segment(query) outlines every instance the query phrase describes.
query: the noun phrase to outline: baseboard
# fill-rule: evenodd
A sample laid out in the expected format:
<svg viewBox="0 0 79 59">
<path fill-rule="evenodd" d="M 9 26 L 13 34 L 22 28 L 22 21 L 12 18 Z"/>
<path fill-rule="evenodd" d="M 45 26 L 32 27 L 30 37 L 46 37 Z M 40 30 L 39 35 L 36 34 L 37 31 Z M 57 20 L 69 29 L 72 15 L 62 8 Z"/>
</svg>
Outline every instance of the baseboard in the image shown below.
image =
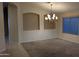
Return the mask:
<svg viewBox="0 0 79 59">
<path fill-rule="evenodd" d="M 21 44 L 21 43 L 32 42 L 38 41 L 47 40 L 53 39 L 57 39 L 57 36 L 56 38 L 44 39 L 38 40 L 34 40 L 22 41 L 18 42 Z"/>
<path fill-rule="evenodd" d="M 3 49 L 1 49 L 0 52 L 2 52 L 6 50 L 5 48 Z"/>
</svg>

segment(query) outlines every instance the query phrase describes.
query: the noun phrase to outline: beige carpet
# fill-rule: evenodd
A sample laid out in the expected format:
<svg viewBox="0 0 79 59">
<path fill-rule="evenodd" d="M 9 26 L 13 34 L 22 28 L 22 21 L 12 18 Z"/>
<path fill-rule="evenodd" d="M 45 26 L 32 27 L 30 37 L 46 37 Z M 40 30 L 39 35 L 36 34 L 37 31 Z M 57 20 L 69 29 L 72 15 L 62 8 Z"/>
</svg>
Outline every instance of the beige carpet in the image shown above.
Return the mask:
<svg viewBox="0 0 79 59">
<path fill-rule="evenodd" d="M 12 48 L 7 49 L 6 51 L 0 52 L 0 57 L 29 57 L 28 52 L 27 54 L 27 50 L 26 52 L 23 47 L 19 44 L 20 45 L 17 45 Z"/>
<path fill-rule="evenodd" d="M 47 40 L 37 41 L 33 42 L 23 43 L 22 44 L 25 49 L 29 54 L 30 56 L 35 57 L 74 57 L 78 56 L 79 58 L 79 44 L 71 42 L 66 41 L 61 39 L 51 39 Z"/>
</svg>

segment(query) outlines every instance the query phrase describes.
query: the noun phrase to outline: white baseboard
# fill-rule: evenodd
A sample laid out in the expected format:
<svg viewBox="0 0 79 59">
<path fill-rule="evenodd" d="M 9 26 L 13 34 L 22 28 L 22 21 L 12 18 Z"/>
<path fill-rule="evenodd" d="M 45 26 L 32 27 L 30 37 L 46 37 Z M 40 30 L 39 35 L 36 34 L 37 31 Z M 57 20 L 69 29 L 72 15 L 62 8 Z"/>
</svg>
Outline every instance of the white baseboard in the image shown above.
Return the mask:
<svg viewBox="0 0 79 59">
<path fill-rule="evenodd" d="M 2 52 L 6 50 L 5 48 L 3 49 L 1 49 L 0 52 Z"/>
</svg>

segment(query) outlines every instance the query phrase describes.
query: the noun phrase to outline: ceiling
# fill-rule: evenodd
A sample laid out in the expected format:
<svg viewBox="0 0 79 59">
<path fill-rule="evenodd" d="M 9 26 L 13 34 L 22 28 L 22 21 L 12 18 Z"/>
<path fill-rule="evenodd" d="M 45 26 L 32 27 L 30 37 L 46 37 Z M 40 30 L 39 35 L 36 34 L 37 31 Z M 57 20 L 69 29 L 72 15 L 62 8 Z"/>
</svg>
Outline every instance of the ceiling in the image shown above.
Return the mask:
<svg viewBox="0 0 79 59">
<path fill-rule="evenodd" d="M 79 2 L 53 2 L 52 1 L 53 5 L 52 9 L 56 11 L 54 12 L 62 12 L 75 11 L 79 10 Z M 49 11 L 51 8 L 50 3 L 46 2 L 26 2 L 22 4 L 25 5 L 27 4 L 32 6 L 35 5 L 33 6 L 38 6 L 38 7 Z"/>
</svg>

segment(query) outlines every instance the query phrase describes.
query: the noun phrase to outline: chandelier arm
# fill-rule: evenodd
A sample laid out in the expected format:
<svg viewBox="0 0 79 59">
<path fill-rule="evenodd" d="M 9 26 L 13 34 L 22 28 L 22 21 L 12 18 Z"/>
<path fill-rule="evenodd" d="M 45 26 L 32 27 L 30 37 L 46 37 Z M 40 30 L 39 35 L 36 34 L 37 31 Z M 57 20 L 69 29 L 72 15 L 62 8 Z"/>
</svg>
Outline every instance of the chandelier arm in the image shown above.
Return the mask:
<svg viewBox="0 0 79 59">
<path fill-rule="evenodd" d="M 51 6 L 51 13 L 52 11 L 52 5 L 54 4 L 50 4 Z"/>
</svg>

